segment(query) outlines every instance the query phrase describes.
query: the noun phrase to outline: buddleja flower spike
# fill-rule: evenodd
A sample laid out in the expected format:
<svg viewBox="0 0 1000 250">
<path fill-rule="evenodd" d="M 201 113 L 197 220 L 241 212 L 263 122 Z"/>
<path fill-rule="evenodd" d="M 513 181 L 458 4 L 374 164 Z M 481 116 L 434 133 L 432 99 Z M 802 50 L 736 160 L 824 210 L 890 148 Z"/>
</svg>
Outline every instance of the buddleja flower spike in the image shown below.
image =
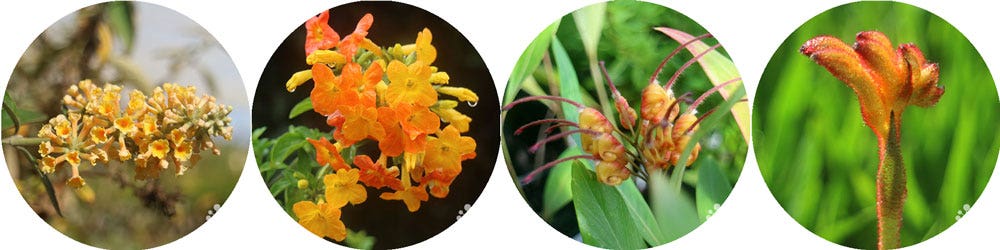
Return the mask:
<svg viewBox="0 0 1000 250">
<path fill-rule="evenodd" d="M 821 36 L 808 40 L 799 51 L 824 67 L 837 78 L 853 89 L 858 97 L 864 122 L 877 136 L 879 151 L 879 164 L 877 172 L 877 184 L 878 249 L 900 248 L 900 230 L 902 223 L 903 204 L 906 197 L 906 175 L 900 148 L 902 113 L 911 103 L 924 108 L 936 104 L 945 90 L 938 85 L 939 68 L 937 64 L 928 62 L 921 51 L 914 44 L 904 44 L 895 49 L 889 39 L 882 33 L 875 31 L 858 32 L 853 48 L 833 36 Z"/>
</svg>

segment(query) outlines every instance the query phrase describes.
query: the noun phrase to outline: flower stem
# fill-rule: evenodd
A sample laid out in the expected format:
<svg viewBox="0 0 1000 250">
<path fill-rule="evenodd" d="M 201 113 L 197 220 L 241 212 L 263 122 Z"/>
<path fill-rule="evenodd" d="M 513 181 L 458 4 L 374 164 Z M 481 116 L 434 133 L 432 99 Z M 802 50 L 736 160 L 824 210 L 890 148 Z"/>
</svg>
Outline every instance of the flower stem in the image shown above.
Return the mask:
<svg viewBox="0 0 1000 250">
<path fill-rule="evenodd" d="M 30 137 L 23 137 L 19 135 L 15 135 L 8 138 L 3 139 L 1 143 L 16 146 L 36 146 L 41 143 L 49 140 L 48 138 Z"/>
<path fill-rule="evenodd" d="M 904 202 L 907 196 L 905 167 L 903 163 L 900 142 L 901 136 L 895 123 L 890 122 L 890 131 L 884 137 L 879 139 L 880 159 L 877 175 L 877 197 L 878 237 L 878 249 L 893 249 L 901 247 L 900 230 L 902 226 L 902 215 Z"/>
</svg>

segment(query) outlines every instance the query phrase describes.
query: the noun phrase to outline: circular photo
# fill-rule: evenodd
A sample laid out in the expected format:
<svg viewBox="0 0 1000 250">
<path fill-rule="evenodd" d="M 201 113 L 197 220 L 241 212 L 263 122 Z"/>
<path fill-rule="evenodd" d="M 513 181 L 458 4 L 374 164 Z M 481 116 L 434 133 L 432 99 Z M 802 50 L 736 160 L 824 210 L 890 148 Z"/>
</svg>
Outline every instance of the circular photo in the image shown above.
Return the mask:
<svg viewBox="0 0 1000 250">
<path fill-rule="evenodd" d="M 976 49 L 962 33 L 936 15 L 915 6 L 891 2 L 859 2 L 839 6 L 817 15 L 795 30 L 778 48 L 764 71 L 754 102 L 754 143 L 761 172 L 772 194 L 790 216 L 807 229 L 829 241 L 848 247 L 890 249 L 914 245 L 937 235 L 962 219 L 979 197 L 993 172 L 1000 143 L 1000 105 L 992 76 Z"/>
<path fill-rule="evenodd" d="M 424 241 L 443 231 L 463 216 L 482 192 L 493 170 L 499 145 L 497 135 L 498 131 L 499 107 L 492 79 L 484 62 L 475 49 L 459 31 L 437 16 L 414 6 L 390 2 L 356 2 L 321 11 L 292 32 L 279 46 L 268 63 L 257 87 L 253 108 L 253 148 L 260 173 L 274 198 L 287 214 L 309 232 L 328 241 L 356 248 L 400 248 Z"/>
<path fill-rule="evenodd" d="M 709 219 L 727 198 L 741 172 L 748 147 L 749 112 L 741 79 L 731 60 L 715 38 L 693 20 L 671 9 L 654 4 L 634 1 L 614 1 L 587 6 L 564 16 L 546 28 L 528 46 L 517 62 L 507 84 L 502 115 L 504 156 L 512 176 L 526 201 L 542 220 L 566 236 L 593 246 L 614 249 L 632 249 L 658 246 L 680 238 Z"/>
<path fill-rule="evenodd" d="M 201 26 L 179 13 L 158 5 L 136 2 L 107 2 L 83 8 L 60 19 L 39 35 L 20 58 L 9 80 L 3 100 L 2 141 L 5 160 L 17 189 L 31 208 L 46 223 L 74 240 L 99 248 L 151 248 L 171 242 L 193 231 L 217 213 L 234 188 L 246 159 L 250 135 L 248 101 L 243 88 L 242 81 L 231 59 L 219 43 Z"/>
</svg>

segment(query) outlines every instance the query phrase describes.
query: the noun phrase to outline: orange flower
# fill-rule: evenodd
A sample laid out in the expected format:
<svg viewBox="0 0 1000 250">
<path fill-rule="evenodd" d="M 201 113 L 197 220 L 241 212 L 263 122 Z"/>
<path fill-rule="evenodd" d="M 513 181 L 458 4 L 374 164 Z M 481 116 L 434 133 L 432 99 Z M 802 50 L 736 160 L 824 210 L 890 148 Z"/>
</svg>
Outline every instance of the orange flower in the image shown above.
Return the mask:
<svg viewBox="0 0 1000 250">
<path fill-rule="evenodd" d="M 414 153 L 421 152 L 425 149 L 427 135 L 422 133 L 411 139 L 404 131 L 400 124 L 398 111 L 388 107 L 378 107 L 379 124 L 381 123 L 386 133 L 384 138 L 378 142 L 382 155 L 393 157 L 401 155 L 403 151 Z"/>
<path fill-rule="evenodd" d="M 306 23 L 306 27 L 307 33 L 306 37 L 305 50 L 307 56 L 314 51 L 320 49 L 329 49 L 334 47 L 338 44 L 340 37 L 330 26 L 328 22 L 329 18 L 329 11 L 323 11 L 318 16 L 310 18 Z"/>
<path fill-rule="evenodd" d="M 355 105 L 351 106 L 343 107 L 341 109 L 345 121 L 333 133 L 335 139 L 339 142 L 346 146 L 352 145 L 358 141 L 368 138 L 372 138 L 376 140 L 380 140 L 385 136 L 385 132 L 382 126 L 377 122 L 378 112 L 375 107 L 368 107 L 361 105 Z"/>
<path fill-rule="evenodd" d="M 373 17 L 370 13 L 366 13 L 359 21 L 353 33 L 346 35 L 338 47 L 338 49 L 343 55 L 347 57 L 348 62 L 352 61 L 353 57 L 358 49 L 363 44 L 369 28 L 372 26 L 373 21 Z"/>
<path fill-rule="evenodd" d="M 345 66 L 340 77 L 342 82 L 340 85 L 347 89 L 352 90 L 353 94 L 357 96 L 361 104 L 370 107 L 375 107 L 376 95 L 375 85 L 382 80 L 383 74 L 381 66 L 377 64 L 371 64 L 367 70 L 362 74 L 360 65 L 356 63 L 348 63 Z M 342 98 L 354 98 L 352 97 L 339 97 Z"/>
<path fill-rule="evenodd" d="M 412 140 L 421 135 L 429 134 L 437 131 L 440 126 L 440 118 L 426 107 L 420 107 L 409 104 L 399 104 L 396 109 L 396 115 L 404 132 L 408 138 Z"/>
<path fill-rule="evenodd" d="M 364 186 L 357 184 L 360 176 L 359 169 L 340 169 L 334 174 L 328 174 L 324 176 L 323 180 L 325 187 L 325 197 L 331 206 L 338 208 L 342 207 L 349 202 L 352 204 L 360 204 L 366 200 L 367 194 Z"/>
<path fill-rule="evenodd" d="M 384 167 L 381 162 L 377 163 L 373 162 L 369 156 L 365 155 L 360 155 L 354 157 L 354 163 L 360 170 L 360 181 L 370 187 L 378 189 L 384 187 L 389 187 L 394 190 L 402 190 L 401 182 L 398 178 L 399 174 L 399 168 L 394 166 L 389 168 Z"/>
<path fill-rule="evenodd" d="M 426 201 L 429 199 L 425 186 L 421 185 L 422 186 L 411 186 L 401 190 L 390 193 L 387 192 L 380 195 L 380 198 L 384 200 L 402 200 L 406 204 L 407 208 L 411 212 L 416 212 L 420 208 L 421 202 Z"/>
<path fill-rule="evenodd" d="M 926 107 L 935 104 L 945 90 L 938 86 L 938 64 L 928 63 L 919 49 L 914 44 L 904 44 L 894 50 L 891 41 L 882 33 L 875 31 L 858 32 L 855 44 L 852 48 L 839 39 L 828 36 L 821 36 L 808 40 L 799 51 L 824 67 L 837 78 L 853 89 L 859 99 L 862 115 L 866 124 L 875 132 L 877 137 L 884 138 L 890 129 L 890 120 L 894 121 L 893 125 L 898 133 L 903 110 L 910 104 Z"/>
<path fill-rule="evenodd" d="M 312 72 L 315 85 L 311 92 L 310 97 L 313 104 L 314 111 L 320 114 L 328 117 L 334 114 L 339 106 L 346 104 L 352 104 L 359 101 L 356 95 L 349 95 L 342 93 L 348 91 L 349 87 L 344 85 L 341 77 L 337 77 L 330 68 L 322 64 L 314 64 L 312 67 Z"/>
<path fill-rule="evenodd" d="M 428 107 L 437 101 L 437 93 L 430 83 L 431 70 L 429 66 L 421 62 L 416 62 L 408 66 L 399 61 L 393 60 L 387 67 L 386 73 L 390 82 L 386 92 L 386 100 L 392 105 L 396 105 L 400 103 L 408 103 L 415 104 L 419 106 Z"/>
<path fill-rule="evenodd" d="M 475 150 L 477 145 L 473 138 L 461 135 L 456 127 L 449 125 L 437 133 L 438 138 L 432 137 L 428 137 L 427 150 L 423 160 L 423 164 L 427 172 L 454 172 L 456 173 L 461 171 L 461 161 L 474 158 L 476 154 Z"/>
<path fill-rule="evenodd" d="M 311 201 L 299 201 L 293 205 L 292 209 L 298 219 L 299 224 L 314 234 L 321 237 L 327 237 L 339 241 L 346 239 L 346 228 L 344 224 L 340 219 L 341 215 L 341 210 L 321 201 L 318 204 Z"/>
<path fill-rule="evenodd" d="M 325 139 L 320 139 L 318 140 L 307 138 L 308 142 L 313 145 L 313 146 L 316 151 L 316 158 L 317 162 L 321 165 L 329 165 L 332 169 L 337 170 L 346 169 L 351 168 L 344 161 L 339 152 L 338 148 Z"/>
</svg>

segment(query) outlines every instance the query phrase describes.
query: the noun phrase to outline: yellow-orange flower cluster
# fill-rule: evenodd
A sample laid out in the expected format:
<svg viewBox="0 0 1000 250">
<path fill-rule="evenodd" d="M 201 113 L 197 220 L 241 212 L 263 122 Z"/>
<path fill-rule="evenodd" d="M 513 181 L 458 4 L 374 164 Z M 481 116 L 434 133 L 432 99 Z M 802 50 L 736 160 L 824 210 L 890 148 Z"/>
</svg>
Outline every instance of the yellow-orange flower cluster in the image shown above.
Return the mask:
<svg viewBox="0 0 1000 250">
<path fill-rule="evenodd" d="M 403 201 L 409 211 L 414 212 L 431 196 L 442 198 L 447 197 L 452 182 L 462 170 L 462 161 L 475 158 L 476 143 L 473 138 L 461 135 L 469 130 L 470 118 L 455 109 L 461 101 L 472 103 L 478 102 L 478 95 L 466 88 L 447 86 L 451 77 L 433 65 L 438 51 L 432 44 L 432 32 L 426 28 L 418 33 L 414 43 L 382 48 L 366 37 L 373 21 L 372 14 L 366 14 L 359 22 L 354 31 L 342 38 L 328 25 L 329 13 L 325 12 L 307 21 L 306 62 L 311 68 L 294 74 L 285 85 L 290 92 L 312 79 L 315 84 L 309 95 L 314 111 L 326 117 L 327 124 L 333 127 L 333 142 L 325 139 L 307 139 L 315 150 L 317 163 L 328 166 L 335 172 L 324 176 L 325 193 L 322 200 L 297 202 L 292 209 L 302 225 L 317 235 L 340 241 L 346 237 L 338 210 L 348 203 L 357 204 L 364 202 L 367 196 L 365 186 L 378 190 L 389 189 L 378 196 L 382 199 Z M 360 154 L 344 157 L 345 150 L 363 141 L 376 142 L 380 151 L 374 156 Z M 457 100 L 440 100 L 441 95 L 453 96 Z"/>
<path fill-rule="evenodd" d="M 217 104 L 214 97 L 208 95 L 196 96 L 194 87 L 185 87 L 169 83 L 155 89 L 150 97 L 137 90 L 131 91 L 126 107 L 120 107 L 122 86 L 107 83 L 101 89 L 89 80 L 84 80 L 69 88 L 62 101 L 67 108 L 66 115 L 61 114 L 51 120 L 40 129 L 38 136 L 49 140 L 40 144 L 38 152 L 41 156 L 40 165 L 42 173 L 52 173 L 65 164 L 72 168 L 72 176 L 67 182 L 69 186 L 78 187 L 85 186 L 85 182 L 78 170 L 84 159 L 92 165 L 116 160 L 120 162 L 135 161 L 135 178 L 140 180 L 159 177 L 160 171 L 174 165 L 176 174 L 181 175 L 200 160 L 200 151 L 209 150 L 215 154 L 221 154 L 212 140 L 212 136 L 222 136 L 226 141 L 231 139 L 232 129 L 228 115 L 233 109 L 229 106 Z"/>
</svg>

